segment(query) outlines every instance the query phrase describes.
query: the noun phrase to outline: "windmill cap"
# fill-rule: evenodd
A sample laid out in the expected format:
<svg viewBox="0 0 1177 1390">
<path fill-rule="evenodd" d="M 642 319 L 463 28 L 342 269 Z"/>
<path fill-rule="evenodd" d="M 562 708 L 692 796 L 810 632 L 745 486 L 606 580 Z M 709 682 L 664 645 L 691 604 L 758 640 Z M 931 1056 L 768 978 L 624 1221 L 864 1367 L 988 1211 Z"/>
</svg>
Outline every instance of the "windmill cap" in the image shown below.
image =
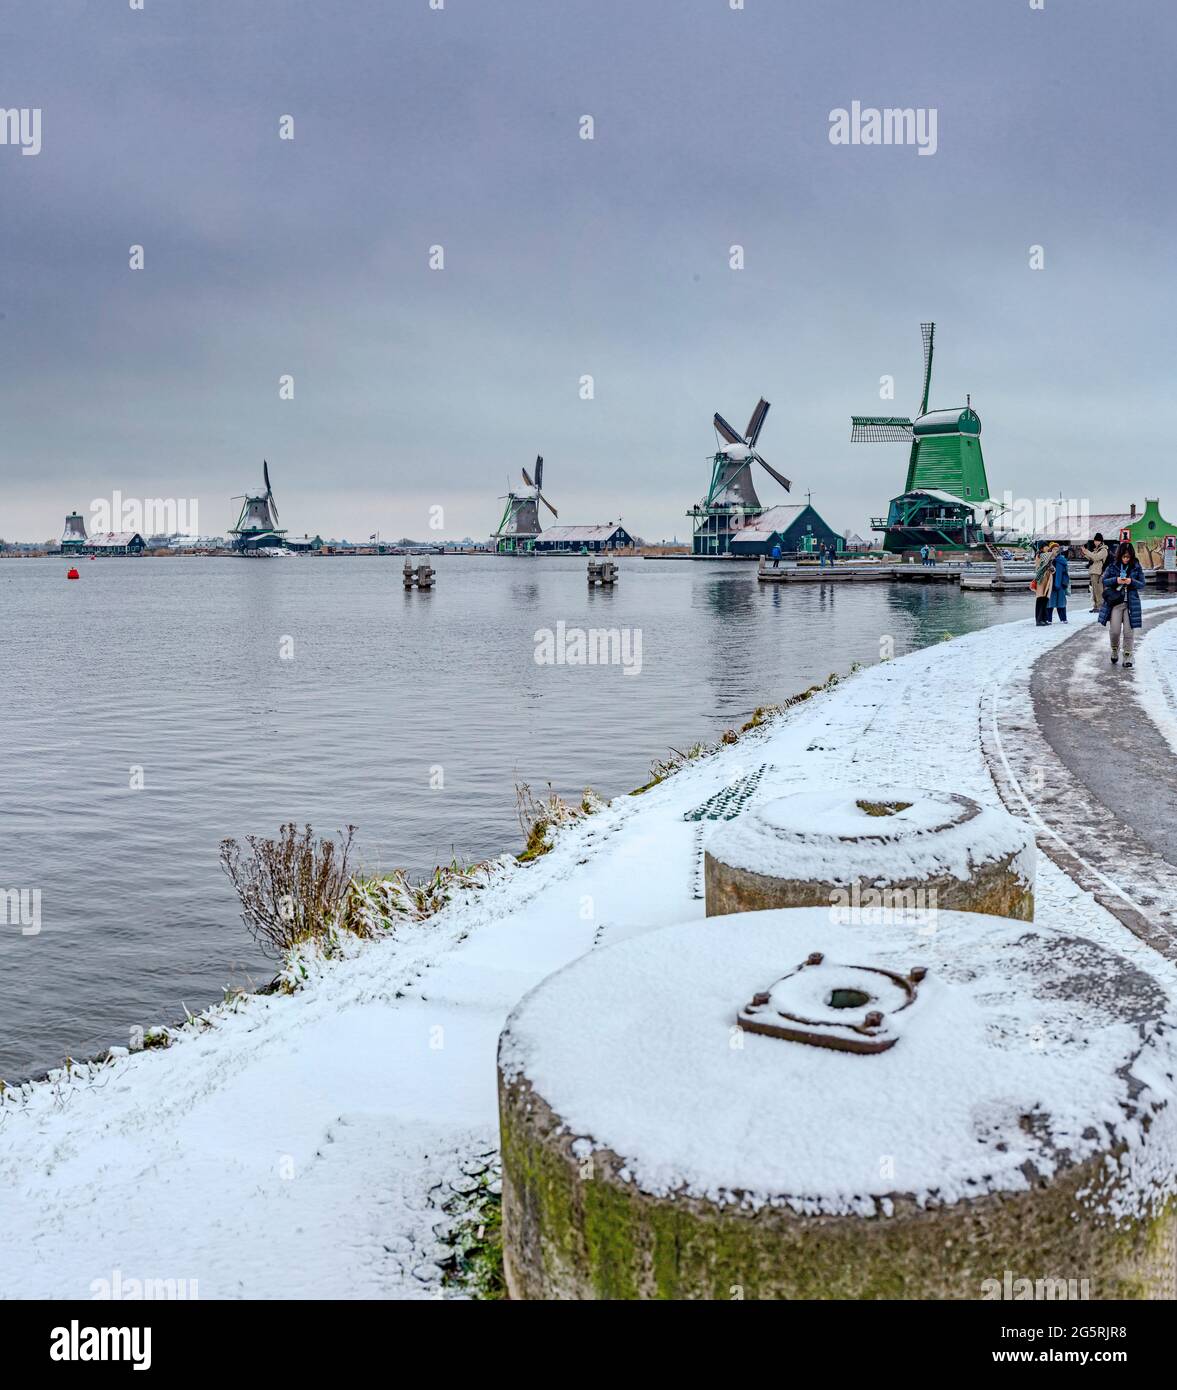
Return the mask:
<svg viewBox="0 0 1177 1390">
<path fill-rule="evenodd" d="M 977 436 L 981 431 L 981 424 L 978 414 L 970 407 L 931 411 L 917 418 L 912 426 L 915 437 L 935 435 L 959 434 Z"/>
</svg>

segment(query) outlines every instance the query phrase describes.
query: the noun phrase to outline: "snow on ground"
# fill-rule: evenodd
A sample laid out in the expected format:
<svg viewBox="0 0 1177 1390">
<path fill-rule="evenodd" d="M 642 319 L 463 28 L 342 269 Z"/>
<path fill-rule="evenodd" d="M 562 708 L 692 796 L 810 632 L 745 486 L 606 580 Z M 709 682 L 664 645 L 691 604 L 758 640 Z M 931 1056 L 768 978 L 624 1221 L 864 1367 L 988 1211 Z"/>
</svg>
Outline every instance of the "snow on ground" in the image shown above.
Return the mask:
<svg viewBox="0 0 1177 1390">
<path fill-rule="evenodd" d="M 118 1058 L 92 1075 L 26 1087 L 0 1104 L 0 1296 L 85 1297 L 98 1279 L 187 1279 L 207 1297 L 436 1297 L 443 1198 L 471 1161 L 497 1142 L 495 1045 L 506 1016 L 527 989 L 594 946 L 703 914 L 699 873 L 702 845 L 716 821 L 682 818 L 710 798 L 761 801 L 805 788 L 867 786 L 913 781 L 999 804 L 979 745 L 979 716 L 985 693 L 1075 630 L 1023 622 L 994 627 L 859 673 L 639 797 L 620 797 L 599 814 L 563 830 L 551 852 L 531 865 L 514 868 L 425 924 L 407 927 L 324 970 L 308 989 L 292 997 L 260 997 L 212 1013 L 204 1031 L 187 1030 L 169 1049 Z M 1046 858 L 1038 856 L 1037 919 L 1124 949 L 1177 992 L 1177 969 L 1144 947 Z"/>
<path fill-rule="evenodd" d="M 1136 655 L 1137 680 L 1134 685 L 1133 694 L 1144 711 L 1168 743 L 1173 753 L 1177 756 L 1177 622 L 1170 622 L 1163 625 L 1145 641 L 1138 643 Z M 1145 608 L 1145 632 L 1148 632 L 1148 608 Z"/>
</svg>

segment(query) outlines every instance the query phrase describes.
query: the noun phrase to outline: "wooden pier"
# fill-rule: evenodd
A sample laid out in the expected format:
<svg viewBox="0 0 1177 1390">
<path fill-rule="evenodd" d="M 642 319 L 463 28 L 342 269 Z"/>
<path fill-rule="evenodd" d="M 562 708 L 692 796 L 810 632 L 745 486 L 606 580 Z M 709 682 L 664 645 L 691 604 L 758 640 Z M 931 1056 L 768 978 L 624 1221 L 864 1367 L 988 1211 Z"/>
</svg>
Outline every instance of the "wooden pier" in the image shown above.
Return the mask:
<svg viewBox="0 0 1177 1390">
<path fill-rule="evenodd" d="M 815 583 L 882 582 L 955 583 L 963 590 L 978 592 L 1022 592 L 1027 594 L 1034 577 L 1034 563 L 1023 560 L 963 563 L 951 562 L 928 566 L 916 563 L 841 562 L 823 567 L 812 563 L 783 563 L 776 569 L 761 556 L 756 577 L 762 583 Z M 1165 590 L 1177 589 L 1177 570 L 1146 568 L 1144 572 L 1146 584 Z M 1070 568 L 1072 590 L 1077 592 L 1089 589 L 1088 567 L 1073 561 Z"/>
<path fill-rule="evenodd" d="M 891 564 L 871 562 L 862 563 L 848 562 L 824 566 L 816 564 L 783 564 L 777 569 L 762 559 L 758 567 L 757 578 L 762 583 L 815 583 L 885 582 L 960 583 L 961 566 L 939 565 L 935 567 L 901 563 Z"/>
</svg>

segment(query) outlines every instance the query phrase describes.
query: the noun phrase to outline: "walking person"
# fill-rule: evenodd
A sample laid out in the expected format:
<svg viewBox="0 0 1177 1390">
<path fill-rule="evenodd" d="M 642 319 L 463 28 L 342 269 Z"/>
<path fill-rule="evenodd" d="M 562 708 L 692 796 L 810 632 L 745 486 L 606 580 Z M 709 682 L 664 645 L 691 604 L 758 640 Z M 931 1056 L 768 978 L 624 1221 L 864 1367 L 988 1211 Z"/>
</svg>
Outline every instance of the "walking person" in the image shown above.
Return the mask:
<svg viewBox="0 0 1177 1390">
<path fill-rule="evenodd" d="M 779 568 L 782 553 L 779 541 L 773 544 L 772 553 L 772 568 L 777 569 Z"/>
<path fill-rule="evenodd" d="M 1034 579 L 1030 586 L 1035 595 L 1035 621 L 1038 626 L 1047 626 L 1047 607 L 1053 583 L 1054 571 L 1054 552 L 1053 543 L 1043 543 L 1036 561 Z"/>
<path fill-rule="evenodd" d="M 1090 612 L 1099 612 L 1102 601 L 1102 575 L 1109 562 L 1109 551 L 1102 534 L 1097 532 L 1094 536 L 1090 547 L 1080 547 L 1082 555 L 1089 561 L 1089 572 L 1091 603 Z"/>
<path fill-rule="evenodd" d="M 1142 613 L 1141 596 L 1145 583 L 1144 573 L 1131 542 L 1124 541 L 1119 544 L 1115 555 L 1103 573 L 1103 600 L 1098 621 L 1109 628 L 1112 664 L 1118 663 L 1122 639 L 1124 654 L 1124 668 L 1132 668 L 1134 664 L 1134 633 L 1142 628 Z"/>
</svg>

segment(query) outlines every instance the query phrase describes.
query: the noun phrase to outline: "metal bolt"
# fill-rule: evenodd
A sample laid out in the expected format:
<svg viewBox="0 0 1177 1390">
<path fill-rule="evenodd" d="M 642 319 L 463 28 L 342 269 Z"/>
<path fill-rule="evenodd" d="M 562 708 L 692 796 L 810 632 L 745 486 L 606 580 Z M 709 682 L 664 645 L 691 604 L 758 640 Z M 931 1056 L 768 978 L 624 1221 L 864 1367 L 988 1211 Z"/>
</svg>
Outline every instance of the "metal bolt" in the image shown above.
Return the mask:
<svg viewBox="0 0 1177 1390">
<path fill-rule="evenodd" d="M 883 1014 L 878 1011 L 872 1011 L 865 1016 L 862 1026 L 866 1028 L 877 1028 L 881 1026 L 883 1022 Z"/>
<path fill-rule="evenodd" d="M 806 965 L 820 965 L 824 959 L 823 953 L 819 952 L 813 952 L 808 957 L 806 961 Z"/>
</svg>

